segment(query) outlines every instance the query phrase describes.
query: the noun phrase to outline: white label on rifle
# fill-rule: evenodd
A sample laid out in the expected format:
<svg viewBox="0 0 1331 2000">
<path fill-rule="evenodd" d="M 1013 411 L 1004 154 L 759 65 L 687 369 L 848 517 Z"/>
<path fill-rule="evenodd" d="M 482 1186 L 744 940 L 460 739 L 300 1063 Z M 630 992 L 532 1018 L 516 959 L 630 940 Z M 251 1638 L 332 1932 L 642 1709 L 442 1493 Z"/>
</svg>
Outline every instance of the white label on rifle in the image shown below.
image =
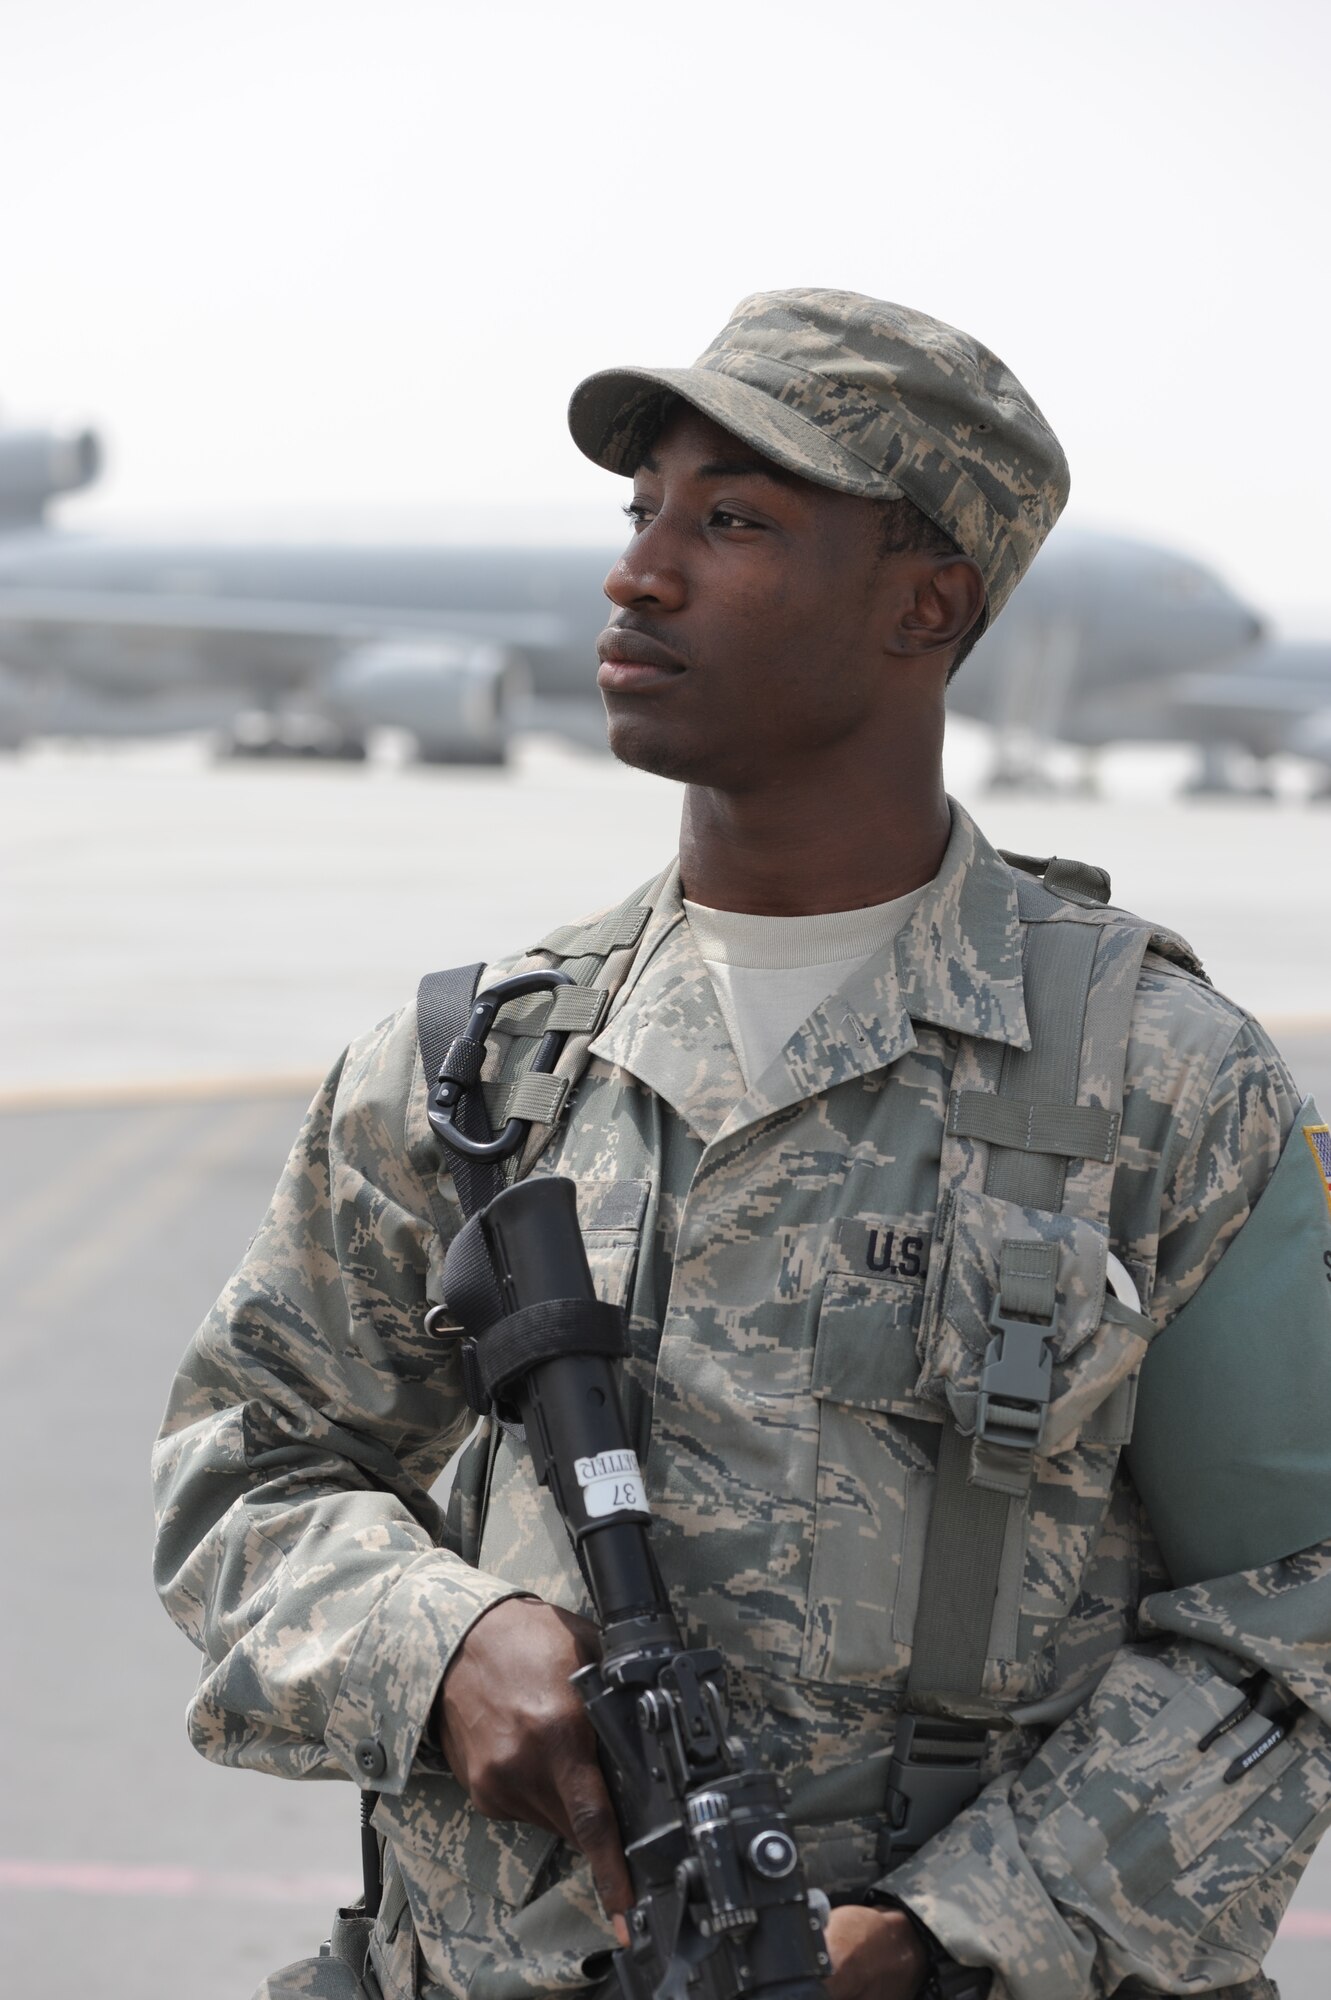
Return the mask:
<svg viewBox="0 0 1331 2000">
<path fill-rule="evenodd" d="M 613 1450 L 574 1460 L 574 1468 L 582 1493 L 585 1510 L 589 1518 L 598 1518 L 617 1513 L 649 1513 L 643 1480 L 636 1455 L 632 1450 Z"/>
</svg>

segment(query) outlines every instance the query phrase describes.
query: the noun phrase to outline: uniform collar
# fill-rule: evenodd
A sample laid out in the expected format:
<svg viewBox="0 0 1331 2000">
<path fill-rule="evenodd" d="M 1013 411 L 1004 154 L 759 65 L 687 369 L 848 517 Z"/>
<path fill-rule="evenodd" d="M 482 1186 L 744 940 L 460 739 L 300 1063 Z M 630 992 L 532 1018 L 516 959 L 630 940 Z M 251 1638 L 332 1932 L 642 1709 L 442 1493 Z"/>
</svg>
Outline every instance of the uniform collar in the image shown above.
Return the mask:
<svg viewBox="0 0 1331 2000">
<path fill-rule="evenodd" d="M 953 827 L 940 870 L 896 942 L 900 998 L 912 1018 L 959 1034 L 1029 1050 L 1031 1042 L 1024 1001 L 1022 966 L 1023 941 L 1013 872 L 957 801 L 949 799 Z"/>
<path fill-rule="evenodd" d="M 939 872 L 895 942 L 867 962 L 802 1024 L 747 1094 L 708 972 L 685 919 L 677 864 L 662 876 L 652 895 L 652 916 L 607 1025 L 592 1043 L 590 1052 L 630 1072 L 666 1101 L 708 1143 L 843 1083 L 887 1067 L 915 1045 L 914 1022 L 1022 1048 L 1031 1046 L 1022 988 L 1022 941 L 1013 874 L 960 806 L 951 801 L 952 830 Z"/>
<path fill-rule="evenodd" d="M 628 1071 L 673 1107 L 705 1142 L 714 1137 L 745 1090 L 737 1058 L 717 1002 L 711 977 L 698 951 L 684 913 L 677 862 L 662 878 L 652 901 L 652 912 L 633 964 L 617 996 L 607 1025 L 590 1044 L 590 1052 Z"/>
</svg>

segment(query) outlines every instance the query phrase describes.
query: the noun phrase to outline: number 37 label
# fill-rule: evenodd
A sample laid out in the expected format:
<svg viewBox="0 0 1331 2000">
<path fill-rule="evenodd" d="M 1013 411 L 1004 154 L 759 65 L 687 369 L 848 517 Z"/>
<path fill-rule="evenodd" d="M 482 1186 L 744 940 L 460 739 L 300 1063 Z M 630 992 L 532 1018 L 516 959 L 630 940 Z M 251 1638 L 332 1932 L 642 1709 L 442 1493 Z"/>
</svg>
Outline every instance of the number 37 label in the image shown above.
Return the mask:
<svg viewBox="0 0 1331 2000">
<path fill-rule="evenodd" d="M 650 1513 L 636 1453 L 630 1450 L 615 1450 L 575 1459 L 574 1468 L 588 1518 L 598 1518 L 617 1513 Z"/>
</svg>

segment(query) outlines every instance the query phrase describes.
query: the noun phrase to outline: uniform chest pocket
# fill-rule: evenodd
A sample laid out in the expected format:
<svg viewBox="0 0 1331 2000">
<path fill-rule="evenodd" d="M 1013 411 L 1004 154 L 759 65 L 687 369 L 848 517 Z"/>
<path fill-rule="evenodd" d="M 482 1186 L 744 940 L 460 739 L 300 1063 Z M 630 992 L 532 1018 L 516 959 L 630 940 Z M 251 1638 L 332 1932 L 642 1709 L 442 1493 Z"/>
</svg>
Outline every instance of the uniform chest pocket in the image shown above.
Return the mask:
<svg viewBox="0 0 1331 2000">
<path fill-rule="evenodd" d="M 1084 1219 L 1026 1208 L 983 1195 L 961 1194 L 940 1218 L 917 1327 L 918 1286 L 845 1274 L 829 1277 L 817 1328 L 812 1387 L 819 1415 L 816 1505 L 802 1672 L 813 1679 L 871 1685 L 903 1680 L 909 1668 L 943 1422 L 974 1433 L 996 1302 L 1028 1323 L 1041 1305 L 1058 1304 L 1049 1329 L 1049 1398 L 1029 1509 L 1014 1508 L 1003 1552 L 990 1646 L 994 1656 L 1026 1657 L 1067 1614 L 1106 1517 L 1121 1447 L 1130 1434 L 1138 1375 L 1152 1323 L 1106 1297 L 1107 1232 Z M 1056 1549 L 1031 1540 L 1030 1522 L 1046 1508 L 1043 1487 L 1057 1488 L 1048 1516 L 1059 1523 Z"/>
<path fill-rule="evenodd" d="M 1153 1330 L 1150 1320 L 1119 1305 L 1106 1290 L 1108 1235 L 1104 1226 L 1084 1218 L 1022 1206 L 985 1194 L 962 1192 L 953 1198 L 930 1277 L 924 1315 L 921 1391 L 928 1398 L 944 1398 L 961 1430 L 973 1432 L 996 1331 L 995 1310 L 1017 1322 L 1024 1349 L 1037 1363 L 1042 1345 L 1048 1354 L 1048 1402 L 1042 1416 L 1041 1457 L 1057 1457 L 1084 1443 L 1122 1446 L 1130 1435 L 1138 1372 Z M 1033 1370 L 1026 1367 L 1010 1377 L 1016 1385 Z"/>
<path fill-rule="evenodd" d="M 636 1268 L 642 1224 L 652 1185 L 647 1179 L 603 1180 L 580 1178 L 576 1181 L 579 1220 L 597 1297 L 604 1302 L 628 1306 Z"/>
<path fill-rule="evenodd" d="M 1154 1328 L 1145 1316 L 1120 1305 L 1106 1290 L 1108 1232 L 1091 1220 L 1018 1205 L 983 1194 L 961 1193 L 942 1228 L 921 1330 L 922 1393 L 941 1400 L 960 1432 L 973 1437 L 971 1475 L 1013 1497 L 989 1643 L 990 1659 L 1032 1659 L 1072 1612 L 1098 1551 L 1113 1497 L 1121 1450 L 1131 1433 L 1140 1368 Z M 1132 1593 L 1131 1550 L 1120 1550 L 1114 1590 Z M 1016 1367 L 993 1366 L 1012 1346 Z"/>
<path fill-rule="evenodd" d="M 811 1679 L 874 1685 L 900 1678 L 907 1668 L 942 1406 L 923 1403 L 915 1391 L 919 1368 L 914 1337 L 920 1286 L 850 1274 L 829 1275 L 816 1330 L 812 1391 L 819 1412 L 814 1529 L 801 1673 Z"/>
</svg>

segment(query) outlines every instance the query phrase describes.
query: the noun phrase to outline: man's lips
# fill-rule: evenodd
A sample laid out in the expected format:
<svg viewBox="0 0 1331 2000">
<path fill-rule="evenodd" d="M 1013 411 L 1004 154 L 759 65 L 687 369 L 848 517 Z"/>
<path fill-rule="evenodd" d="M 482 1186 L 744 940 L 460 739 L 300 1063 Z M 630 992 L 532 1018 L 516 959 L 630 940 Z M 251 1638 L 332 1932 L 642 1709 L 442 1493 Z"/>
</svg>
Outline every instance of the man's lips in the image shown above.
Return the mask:
<svg viewBox="0 0 1331 2000">
<path fill-rule="evenodd" d="M 667 648 L 643 634 L 610 626 L 596 641 L 600 664 L 597 677 L 598 685 L 603 691 L 618 692 L 642 688 L 676 677 L 685 671 L 684 663 Z"/>
</svg>

